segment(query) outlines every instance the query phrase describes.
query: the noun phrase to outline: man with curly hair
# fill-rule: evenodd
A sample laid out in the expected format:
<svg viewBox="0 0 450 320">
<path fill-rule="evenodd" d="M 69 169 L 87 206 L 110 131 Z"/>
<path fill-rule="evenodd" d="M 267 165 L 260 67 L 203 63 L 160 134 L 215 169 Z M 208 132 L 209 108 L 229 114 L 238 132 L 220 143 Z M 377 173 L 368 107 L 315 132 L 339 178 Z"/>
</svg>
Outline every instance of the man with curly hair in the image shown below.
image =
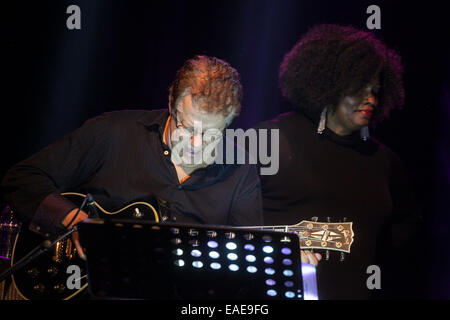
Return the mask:
<svg viewBox="0 0 450 320">
<path fill-rule="evenodd" d="M 92 194 L 95 200 L 105 209 L 111 211 L 127 203 L 152 196 L 163 206 L 161 221 L 224 225 L 262 225 L 262 205 L 259 179 L 255 166 L 213 163 L 211 157 L 196 157 L 204 154 L 204 150 L 219 141 L 206 132 L 218 133 L 217 138 L 240 112 L 242 96 L 242 89 L 239 73 L 226 62 L 217 58 L 205 56 L 197 56 L 185 62 L 178 71 L 170 89 L 168 109 L 154 110 L 128 110 L 106 113 L 88 121 L 80 128 L 60 139 L 47 148 L 14 166 L 6 173 L 1 186 L 5 200 L 26 226 L 45 237 L 52 238 L 63 229 L 70 229 L 88 216 L 83 210 L 77 215 L 77 205 L 59 194 L 69 191 Z M 78 249 L 82 252 L 80 245 L 75 238 Z"/>
<path fill-rule="evenodd" d="M 404 92 L 402 81 L 402 67 L 399 55 L 370 33 L 350 27 L 334 25 L 319 25 L 310 29 L 285 56 L 279 71 L 279 82 L 283 94 L 295 110 L 256 125 L 255 129 L 279 129 L 279 170 L 276 175 L 261 175 L 263 200 L 264 222 L 268 225 L 293 224 L 315 216 L 320 221 L 352 221 L 355 235 L 350 254 L 341 263 L 339 254 L 330 251 L 330 260 L 320 262 L 318 268 L 318 287 L 320 299 L 369 299 L 375 291 L 376 297 L 395 297 L 405 293 L 402 288 L 400 293 L 391 288 L 397 282 L 402 286 L 412 279 L 402 279 L 403 270 L 388 263 L 393 256 L 400 255 L 410 234 L 419 221 L 410 186 L 404 169 L 398 157 L 386 147 L 370 137 L 369 127 L 388 117 L 391 110 L 403 106 Z M 367 271 L 370 265 L 379 265 L 381 272 L 381 289 L 368 284 L 370 275 Z"/>
</svg>

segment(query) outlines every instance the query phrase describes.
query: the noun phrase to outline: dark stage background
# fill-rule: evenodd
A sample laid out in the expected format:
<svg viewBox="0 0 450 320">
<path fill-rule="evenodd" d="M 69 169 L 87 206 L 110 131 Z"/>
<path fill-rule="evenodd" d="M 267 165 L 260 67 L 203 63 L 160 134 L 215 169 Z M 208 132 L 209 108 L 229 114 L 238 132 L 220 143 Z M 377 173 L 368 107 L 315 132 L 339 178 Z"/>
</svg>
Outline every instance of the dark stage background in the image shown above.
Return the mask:
<svg viewBox="0 0 450 320">
<path fill-rule="evenodd" d="M 189 58 L 197 54 L 216 56 L 227 61 L 240 72 L 244 89 L 244 100 L 241 116 L 232 126 L 245 128 L 289 110 L 289 105 L 282 99 L 277 83 L 277 71 L 284 55 L 310 26 L 321 23 L 349 24 L 365 29 L 368 5 L 377 4 L 381 9 L 381 29 L 373 32 L 401 53 L 405 67 L 406 105 L 405 110 L 394 112 L 390 119 L 370 133 L 395 151 L 403 160 L 410 174 L 426 219 L 422 240 L 428 254 L 423 257 L 428 271 L 411 278 L 412 287 L 417 279 L 425 279 L 424 298 L 450 299 L 449 210 L 450 186 L 450 132 L 450 74 L 448 14 L 440 1 L 327 1 L 323 0 L 239 1 L 158 1 L 62 0 L 57 1 L 33 1 L 2 5 L 4 28 L 7 33 L 1 44 L 5 53 L 2 71 L 6 81 L 3 92 L 1 138 L 2 153 L 0 171 L 1 178 L 9 167 L 46 146 L 59 137 L 77 128 L 86 120 L 103 112 L 124 109 L 153 109 L 167 106 L 168 88 L 176 70 Z M 81 30 L 68 30 L 66 26 L 66 8 L 73 3 L 81 7 Z"/>
</svg>

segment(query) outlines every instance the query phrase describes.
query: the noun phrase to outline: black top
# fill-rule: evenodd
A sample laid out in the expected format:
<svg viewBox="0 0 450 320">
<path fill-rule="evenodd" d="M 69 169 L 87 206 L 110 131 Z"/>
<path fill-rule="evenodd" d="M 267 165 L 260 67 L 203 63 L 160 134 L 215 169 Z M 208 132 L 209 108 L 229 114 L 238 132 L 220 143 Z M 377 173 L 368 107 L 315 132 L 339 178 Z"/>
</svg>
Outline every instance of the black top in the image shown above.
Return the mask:
<svg viewBox="0 0 450 320">
<path fill-rule="evenodd" d="M 150 195 L 167 201 L 171 209 L 171 219 L 183 223 L 192 223 L 226 225 L 262 225 L 262 215 L 260 183 L 255 165 L 231 165 L 213 164 L 205 168 L 194 171 L 187 180 L 180 185 L 174 165 L 171 161 L 169 148 L 162 142 L 163 131 L 169 114 L 167 110 L 153 111 L 123 111 L 107 113 L 89 120 L 80 128 L 58 140 L 50 146 L 16 165 L 9 170 L 2 181 L 2 193 L 6 201 L 25 223 L 30 223 L 30 229 L 49 237 L 56 233 L 58 225 L 69 211 L 75 208 L 74 204 L 58 194 L 69 191 L 92 194 L 95 200 L 107 210 L 114 210 L 126 203 L 145 198 Z"/>
<path fill-rule="evenodd" d="M 272 175 L 261 175 L 262 185 L 264 220 L 265 225 L 295 224 L 302 220 L 310 220 L 314 215 L 324 222 L 330 217 L 332 222 L 337 222 L 345 217 L 353 222 L 354 242 L 351 248 L 351 253 L 346 255 L 344 262 L 339 262 L 339 253 L 330 251 L 330 261 L 321 261 L 317 269 L 319 298 L 324 299 L 366 299 L 372 296 L 366 285 L 366 281 L 369 276 L 366 272 L 368 266 L 373 264 L 380 265 L 383 290 L 393 283 L 388 283 L 387 268 L 382 267 L 388 258 L 375 256 L 377 247 L 387 244 L 382 253 L 398 254 L 407 239 L 406 235 L 408 231 L 405 226 L 417 223 L 418 219 L 406 220 L 417 212 L 410 187 L 404 170 L 397 156 L 384 146 L 371 139 L 365 142 L 360 138 L 359 133 L 348 136 L 338 136 L 326 128 L 322 135 L 317 134 L 317 127 L 307 117 L 295 112 L 279 115 L 276 119 L 258 124 L 254 128 L 271 129 L 279 129 L 279 147 L 280 161 L 278 174 Z M 387 225 L 402 222 L 392 236 L 384 232 Z"/>
</svg>

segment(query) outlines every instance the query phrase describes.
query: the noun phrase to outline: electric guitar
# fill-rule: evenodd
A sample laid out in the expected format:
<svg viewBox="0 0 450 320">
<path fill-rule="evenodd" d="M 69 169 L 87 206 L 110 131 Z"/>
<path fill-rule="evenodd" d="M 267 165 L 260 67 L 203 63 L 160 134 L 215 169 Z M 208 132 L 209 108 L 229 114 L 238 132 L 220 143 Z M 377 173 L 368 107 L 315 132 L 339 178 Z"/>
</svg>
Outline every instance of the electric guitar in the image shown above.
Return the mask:
<svg viewBox="0 0 450 320">
<path fill-rule="evenodd" d="M 85 270 L 85 261 L 79 258 L 77 251 L 70 237 L 60 241 L 51 249 L 11 276 L 10 293 L 6 295 L 8 299 L 31 300 L 39 299 L 58 300 L 68 300 L 81 295 L 87 287 L 87 276 Z M 270 226 L 240 227 L 238 228 L 269 230 L 285 232 L 294 232 L 299 236 L 301 249 L 319 249 L 332 250 L 344 253 L 349 253 L 353 240 L 352 222 L 328 223 L 304 220 L 294 225 L 286 226 Z M 112 212 L 106 211 L 95 201 L 94 203 L 100 218 L 105 218 L 117 215 L 125 219 L 136 219 L 159 222 L 160 221 L 158 212 L 153 205 L 147 202 L 136 202 L 126 205 L 122 209 Z M 27 230 L 20 230 L 15 238 L 12 251 L 11 266 L 37 246 L 43 242 L 42 237 Z M 78 265 L 81 271 L 81 285 L 79 289 L 69 289 L 65 282 L 68 277 L 67 269 L 72 265 Z M 81 204 L 86 195 L 78 193 L 61 193 L 76 204 Z"/>
<path fill-rule="evenodd" d="M 4 280 L 0 285 L 0 289 L 3 287 L 9 287 L 8 291 L 5 295 L 5 299 L 20 300 L 36 300 L 40 299 L 57 300 L 67 300 L 75 297 L 84 291 L 87 286 L 87 276 L 85 270 L 85 262 L 78 255 L 77 250 L 70 237 L 58 242 L 47 252 L 32 261 L 23 268 L 14 273 L 11 277 L 11 283 L 7 285 Z M 117 215 L 125 219 L 132 219 L 147 220 L 159 222 L 159 216 L 157 211 L 153 205 L 147 202 L 140 201 L 129 204 L 119 210 L 112 212 L 107 211 L 96 202 L 93 203 L 100 218 L 105 218 Z M 32 250 L 41 244 L 44 240 L 42 237 L 24 228 L 21 228 L 14 239 L 11 258 L 11 267 L 13 265 Z M 65 283 L 69 275 L 67 271 L 70 265 L 78 265 L 81 271 L 80 289 L 69 289 Z M 68 192 L 61 194 L 79 206 L 87 196 L 79 193 Z"/>
</svg>

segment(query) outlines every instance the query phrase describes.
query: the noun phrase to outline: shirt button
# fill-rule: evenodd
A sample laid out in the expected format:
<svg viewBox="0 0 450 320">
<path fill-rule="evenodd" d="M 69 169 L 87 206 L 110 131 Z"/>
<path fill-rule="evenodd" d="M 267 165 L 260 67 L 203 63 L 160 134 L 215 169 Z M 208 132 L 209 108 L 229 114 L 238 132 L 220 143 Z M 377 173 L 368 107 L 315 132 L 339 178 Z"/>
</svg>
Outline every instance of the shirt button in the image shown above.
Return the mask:
<svg viewBox="0 0 450 320">
<path fill-rule="evenodd" d="M 180 185 L 176 188 L 179 190 L 181 190 L 183 188 L 182 185 Z"/>
<path fill-rule="evenodd" d="M 169 152 L 170 151 L 166 150 L 162 153 L 167 156 L 169 153 Z"/>
</svg>

